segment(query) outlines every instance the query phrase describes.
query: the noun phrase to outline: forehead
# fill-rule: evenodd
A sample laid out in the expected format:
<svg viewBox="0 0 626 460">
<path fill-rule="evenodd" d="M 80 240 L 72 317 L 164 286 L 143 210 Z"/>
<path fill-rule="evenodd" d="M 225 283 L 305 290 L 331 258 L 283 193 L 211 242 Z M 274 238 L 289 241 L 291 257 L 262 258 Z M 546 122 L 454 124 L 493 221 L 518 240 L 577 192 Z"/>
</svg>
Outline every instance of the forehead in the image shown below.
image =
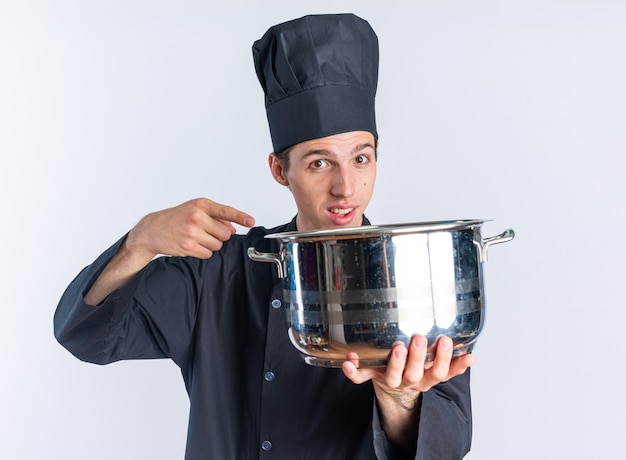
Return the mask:
<svg viewBox="0 0 626 460">
<path fill-rule="evenodd" d="M 292 148 L 291 157 L 300 157 L 309 155 L 313 153 L 318 153 L 328 155 L 337 155 L 354 153 L 368 148 L 375 149 L 375 139 L 372 133 L 361 131 L 355 131 L 353 132 L 343 133 L 321 138 L 315 139 L 297 144 Z"/>
</svg>

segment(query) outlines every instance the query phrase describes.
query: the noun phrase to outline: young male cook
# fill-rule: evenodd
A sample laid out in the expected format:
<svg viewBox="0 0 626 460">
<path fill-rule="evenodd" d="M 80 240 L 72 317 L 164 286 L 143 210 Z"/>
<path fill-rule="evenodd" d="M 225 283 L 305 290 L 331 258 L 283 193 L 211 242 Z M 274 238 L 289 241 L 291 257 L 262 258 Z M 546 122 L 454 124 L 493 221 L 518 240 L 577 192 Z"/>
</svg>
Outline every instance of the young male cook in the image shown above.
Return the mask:
<svg viewBox="0 0 626 460">
<path fill-rule="evenodd" d="M 265 94 L 267 114 L 275 153 L 269 155 L 269 166 L 274 179 L 291 190 L 298 209 L 292 222 L 269 230 L 256 226 L 245 235 L 236 235 L 232 223 L 253 227 L 253 216 L 207 199 L 197 199 L 145 216 L 133 229 L 77 276 L 64 293 L 55 315 L 56 338 L 79 359 L 102 364 L 124 359 L 170 358 L 180 367 L 191 402 L 186 459 L 345 459 L 394 458 L 461 459 L 470 448 L 471 420 L 468 367 L 474 362 L 471 354 L 451 359 L 451 340 L 439 339 L 434 362 L 425 366 L 426 338 L 414 336 L 408 345 L 394 343 L 387 368 L 358 368 L 358 356 L 350 355 L 341 370 L 307 366 L 289 342 L 284 326 L 281 287 L 272 264 L 258 264 L 247 259 L 247 247 L 276 253 L 276 242 L 262 238 L 268 233 L 349 227 L 369 224 L 363 215 L 372 195 L 376 176 L 377 135 L 374 108 L 378 71 L 378 40 L 368 23 L 352 14 L 308 16 L 274 26 L 253 46 L 254 65 Z"/>
</svg>

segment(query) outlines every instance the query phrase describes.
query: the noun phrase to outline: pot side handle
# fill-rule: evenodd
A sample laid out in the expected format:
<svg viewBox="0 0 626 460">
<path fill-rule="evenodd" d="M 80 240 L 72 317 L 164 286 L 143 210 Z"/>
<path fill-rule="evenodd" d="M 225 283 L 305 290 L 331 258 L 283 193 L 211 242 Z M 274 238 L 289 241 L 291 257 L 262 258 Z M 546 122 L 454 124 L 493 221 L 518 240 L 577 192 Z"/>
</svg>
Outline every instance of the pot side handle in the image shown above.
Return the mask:
<svg viewBox="0 0 626 460">
<path fill-rule="evenodd" d="M 489 246 L 496 244 L 504 243 L 511 240 L 515 237 L 515 233 L 512 229 L 508 229 L 500 234 L 492 237 L 488 237 L 475 242 L 479 248 L 480 262 L 487 262 L 487 253 Z"/>
<path fill-rule="evenodd" d="M 247 255 L 251 260 L 259 262 L 272 262 L 276 264 L 278 271 L 278 278 L 285 278 L 285 271 L 283 267 L 283 258 L 280 254 L 272 253 L 265 253 L 257 251 L 254 247 L 249 247 L 247 251 Z"/>
</svg>

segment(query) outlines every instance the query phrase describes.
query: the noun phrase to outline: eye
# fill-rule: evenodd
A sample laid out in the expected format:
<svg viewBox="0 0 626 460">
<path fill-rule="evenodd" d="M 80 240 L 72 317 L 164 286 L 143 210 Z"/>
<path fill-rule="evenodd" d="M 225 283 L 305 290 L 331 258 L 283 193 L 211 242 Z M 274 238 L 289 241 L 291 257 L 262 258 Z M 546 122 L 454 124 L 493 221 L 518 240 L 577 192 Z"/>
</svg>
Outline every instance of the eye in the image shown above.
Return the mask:
<svg viewBox="0 0 626 460">
<path fill-rule="evenodd" d="M 319 169 L 324 168 L 327 164 L 326 160 L 320 159 L 315 159 L 310 165 L 311 168 L 315 169 Z"/>
<path fill-rule="evenodd" d="M 369 157 L 367 155 L 361 154 L 362 155 L 358 155 L 355 159 L 355 163 L 360 164 L 364 164 L 368 162 L 369 161 Z"/>
</svg>

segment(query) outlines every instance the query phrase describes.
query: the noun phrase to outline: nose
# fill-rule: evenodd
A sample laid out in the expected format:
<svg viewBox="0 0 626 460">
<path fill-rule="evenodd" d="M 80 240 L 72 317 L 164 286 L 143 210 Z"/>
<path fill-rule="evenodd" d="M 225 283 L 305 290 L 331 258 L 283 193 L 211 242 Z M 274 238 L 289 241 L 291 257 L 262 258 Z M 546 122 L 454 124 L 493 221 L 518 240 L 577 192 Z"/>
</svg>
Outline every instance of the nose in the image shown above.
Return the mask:
<svg viewBox="0 0 626 460">
<path fill-rule="evenodd" d="M 353 182 L 354 180 L 353 173 L 349 167 L 340 166 L 342 167 L 338 167 L 333 178 L 333 181 L 331 189 L 331 195 L 338 197 L 349 197 L 353 195 L 354 191 L 354 186 Z"/>
</svg>

